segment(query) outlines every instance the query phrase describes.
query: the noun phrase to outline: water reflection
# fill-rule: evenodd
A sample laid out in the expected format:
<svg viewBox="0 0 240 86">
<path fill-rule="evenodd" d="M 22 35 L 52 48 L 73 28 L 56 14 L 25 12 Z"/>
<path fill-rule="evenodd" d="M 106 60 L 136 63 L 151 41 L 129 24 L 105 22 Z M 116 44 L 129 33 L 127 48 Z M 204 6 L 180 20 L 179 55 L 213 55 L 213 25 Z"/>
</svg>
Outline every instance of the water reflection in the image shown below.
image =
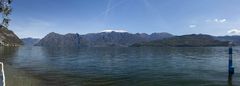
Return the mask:
<svg viewBox="0 0 240 86">
<path fill-rule="evenodd" d="M 5 61 L 9 58 L 11 58 L 15 56 L 17 51 L 18 51 L 18 47 L 7 47 L 1 46 L 0 49 L 0 61 L 3 62 L 7 62 Z"/>
<path fill-rule="evenodd" d="M 228 86 L 233 86 L 232 81 L 232 75 L 228 75 Z"/>
<path fill-rule="evenodd" d="M 17 69 L 16 68 L 16 67 L 12 62 L 13 59 L 18 56 L 17 51 L 18 53 L 19 47 L 2 47 L 4 46 L 0 47 L 0 54 L 1 58 L 0 61 L 4 63 L 4 67 L 6 80 L 5 79 L 6 83 L 6 86 L 42 86 L 41 81 L 35 78 L 29 74 L 21 70 Z"/>
</svg>

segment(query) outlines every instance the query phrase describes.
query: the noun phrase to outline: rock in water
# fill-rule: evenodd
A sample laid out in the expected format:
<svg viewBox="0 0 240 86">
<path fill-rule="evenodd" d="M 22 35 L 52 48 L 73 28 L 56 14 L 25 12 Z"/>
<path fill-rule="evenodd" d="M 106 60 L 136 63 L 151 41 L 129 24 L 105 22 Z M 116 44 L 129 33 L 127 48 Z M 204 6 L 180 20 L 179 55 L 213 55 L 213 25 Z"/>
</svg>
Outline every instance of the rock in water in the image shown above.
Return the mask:
<svg viewBox="0 0 240 86">
<path fill-rule="evenodd" d="M 19 46 L 23 44 L 23 43 L 17 36 L 16 34 L 15 36 L 15 33 L 13 31 L 9 30 L 8 29 L 4 27 L 0 27 L 0 45 L 5 46 Z"/>
</svg>

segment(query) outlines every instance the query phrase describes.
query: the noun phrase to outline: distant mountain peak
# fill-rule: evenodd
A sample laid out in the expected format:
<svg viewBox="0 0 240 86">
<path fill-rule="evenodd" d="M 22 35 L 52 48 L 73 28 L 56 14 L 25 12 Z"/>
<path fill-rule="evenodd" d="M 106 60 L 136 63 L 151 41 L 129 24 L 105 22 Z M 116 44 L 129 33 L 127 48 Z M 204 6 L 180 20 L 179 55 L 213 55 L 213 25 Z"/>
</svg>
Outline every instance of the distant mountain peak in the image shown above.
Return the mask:
<svg viewBox="0 0 240 86">
<path fill-rule="evenodd" d="M 30 37 L 26 38 L 22 38 L 21 40 L 23 41 L 24 45 L 32 45 L 30 46 L 34 45 L 40 41 L 40 39 L 39 38 L 35 38 Z"/>
<path fill-rule="evenodd" d="M 125 30 L 104 30 L 100 32 L 106 32 L 108 33 L 113 32 L 117 32 L 122 33 L 129 32 Z"/>
<path fill-rule="evenodd" d="M 61 34 L 53 32 L 48 33 L 50 34 L 46 34 L 49 35 L 61 35 Z"/>
</svg>

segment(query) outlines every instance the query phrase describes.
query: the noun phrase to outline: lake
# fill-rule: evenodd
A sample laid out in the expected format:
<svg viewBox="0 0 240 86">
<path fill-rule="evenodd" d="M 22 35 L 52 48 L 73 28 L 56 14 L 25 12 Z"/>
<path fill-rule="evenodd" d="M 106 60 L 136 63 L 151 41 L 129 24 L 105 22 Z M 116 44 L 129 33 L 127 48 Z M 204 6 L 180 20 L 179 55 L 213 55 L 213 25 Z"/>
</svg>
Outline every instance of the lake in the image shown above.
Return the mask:
<svg viewBox="0 0 240 86">
<path fill-rule="evenodd" d="M 228 48 L 226 47 L 177 47 L 162 47 L 156 48 L 150 47 L 126 48 L 82 48 L 78 49 L 70 48 L 48 48 L 33 46 L 23 46 L 18 48 L 4 47 L 0 48 L 1 61 L 5 62 L 7 75 L 8 83 L 16 82 L 17 86 L 234 86 L 240 84 L 240 47 L 234 47 L 234 54 L 233 56 L 235 69 L 235 73 L 233 77 L 232 82 L 228 82 Z"/>
</svg>

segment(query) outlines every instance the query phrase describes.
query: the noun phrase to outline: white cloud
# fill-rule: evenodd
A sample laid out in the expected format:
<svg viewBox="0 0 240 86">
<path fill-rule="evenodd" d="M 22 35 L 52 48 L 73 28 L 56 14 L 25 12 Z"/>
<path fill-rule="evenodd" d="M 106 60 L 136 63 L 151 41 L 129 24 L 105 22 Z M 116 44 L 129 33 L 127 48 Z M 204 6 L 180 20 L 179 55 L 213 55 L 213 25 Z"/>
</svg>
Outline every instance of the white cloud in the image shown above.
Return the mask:
<svg viewBox="0 0 240 86">
<path fill-rule="evenodd" d="M 214 21 L 219 23 L 223 23 L 226 22 L 226 19 L 215 19 Z"/>
<path fill-rule="evenodd" d="M 233 35 L 240 35 L 240 30 L 238 29 L 232 29 L 230 30 L 226 33 Z"/>
<path fill-rule="evenodd" d="M 102 31 L 100 32 L 127 32 L 129 31 L 121 30 L 104 30 Z"/>
<path fill-rule="evenodd" d="M 227 22 L 227 19 L 223 18 L 224 19 L 220 19 L 216 18 L 217 19 L 207 19 L 206 22 L 210 22 L 219 23 L 223 23 Z"/>
<path fill-rule="evenodd" d="M 214 19 L 207 19 L 206 22 L 212 22 L 219 23 L 223 23 L 227 22 L 227 19 L 223 18 L 221 19 L 218 18 Z"/>
<path fill-rule="evenodd" d="M 189 28 L 193 28 L 197 27 L 197 25 L 189 25 Z"/>
</svg>

